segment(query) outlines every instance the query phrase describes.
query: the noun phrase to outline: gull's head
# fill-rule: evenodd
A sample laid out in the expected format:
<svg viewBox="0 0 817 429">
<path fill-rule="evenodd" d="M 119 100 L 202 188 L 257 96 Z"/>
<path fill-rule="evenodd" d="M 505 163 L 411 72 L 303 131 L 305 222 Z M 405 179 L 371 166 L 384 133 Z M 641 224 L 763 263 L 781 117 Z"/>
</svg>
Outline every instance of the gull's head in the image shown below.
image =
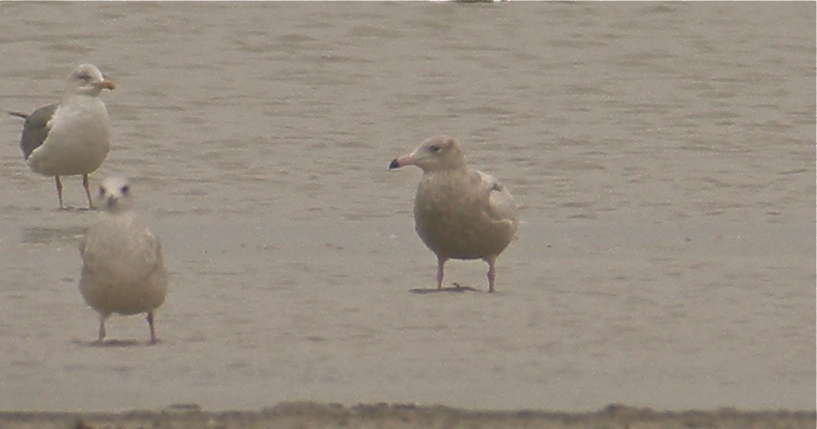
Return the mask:
<svg viewBox="0 0 817 429">
<path fill-rule="evenodd" d="M 408 165 L 416 165 L 425 172 L 430 172 L 446 170 L 452 170 L 465 167 L 466 161 L 464 153 L 460 144 L 456 139 L 446 136 L 437 136 L 428 139 L 422 143 L 410 154 L 396 158 L 389 165 L 389 169 L 399 168 Z"/>
<path fill-rule="evenodd" d="M 81 64 L 74 71 L 69 74 L 67 84 L 69 92 L 79 95 L 84 95 L 97 96 L 103 89 L 114 90 L 115 86 L 114 82 L 107 80 L 96 66 L 89 64 Z"/>
<path fill-rule="evenodd" d="M 98 194 L 99 205 L 106 211 L 112 213 L 119 213 L 130 209 L 132 202 L 131 191 L 130 186 L 127 180 L 122 178 L 107 178 L 100 183 Z"/>
</svg>

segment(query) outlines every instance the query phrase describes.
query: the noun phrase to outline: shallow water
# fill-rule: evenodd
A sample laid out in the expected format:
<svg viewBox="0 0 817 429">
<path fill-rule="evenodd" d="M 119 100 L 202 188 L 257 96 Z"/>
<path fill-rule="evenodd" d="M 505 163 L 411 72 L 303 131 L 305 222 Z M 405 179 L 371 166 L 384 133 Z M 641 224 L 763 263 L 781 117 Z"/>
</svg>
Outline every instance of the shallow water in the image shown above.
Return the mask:
<svg viewBox="0 0 817 429">
<path fill-rule="evenodd" d="M 0 409 L 115 410 L 195 403 L 211 409 L 256 408 L 286 400 L 309 399 L 347 403 L 387 401 L 488 408 L 594 409 L 611 402 L 660 407 L 814 408 L 815 394 L 815 12 L 810 3 L 453 4 L 449 3 L 51 4 L 2 3 L 0 46 L 8 61 L 0 62 L 0 108 L 29 111 L 60 96 L 63 78 L 77 62 L 93 62 L 120 86 L 104 96 L 113 122 L 114 148 L 93 181 L 112 175 L 130 176 L 139 204 L 163 240 L 173 288 L 156 321 L 161 344 L 147 347 L 148 330 L 142 317 L 109 321 L 110 346 L 95 347 L 96 317 L 78 295 L 78 239 L 97 214 L 86 210 L 58 210 L 53 180 L 29 173 L 16 146 L 21 123 L 13 118 L 1 119 L 0 226 L 3 280 L 0 292 Z M 455 134 L 465 144 L 471 163 L 503 180 L 520 203 L 522 220 L 517 239 L 499 260 L 497 293 L 488 295 L 483 263 L 453 261 L 445 280 L 478 289 L 461 293 L 411 293 L 434 284 L 435 259 L 414 234 L 410 210 L 419 170 L 387 171 L 388 162 L 433 134 Z M 79 178 L 64 179 L 66 204 L 85 206 Z"/>
</svg>

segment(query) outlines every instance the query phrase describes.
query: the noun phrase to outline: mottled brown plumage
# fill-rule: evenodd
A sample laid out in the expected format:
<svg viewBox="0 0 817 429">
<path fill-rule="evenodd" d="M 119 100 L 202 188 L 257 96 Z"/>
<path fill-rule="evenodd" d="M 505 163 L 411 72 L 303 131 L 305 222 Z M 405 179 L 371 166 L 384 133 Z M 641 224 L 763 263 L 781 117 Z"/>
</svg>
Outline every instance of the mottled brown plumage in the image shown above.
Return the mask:
<svg viewBox="0 0 817 429">
<path fill-rule="evenodd" d="M 164 302 L 168 286 L 168 275 L 163 259 L 160 240 L 130 209 L 132 199 L 130 186 L 124 179 L 110 178 L 103 181 L 100 186 L 99 201 L 104 210 L 99 221 L 89 227 L 80 244 L 80 252 L 83 263 L 79 285 L 80 292 L 87 304 L 97 311 L 100 317 L 98 341 L 103 341 L 106 335 L 105 321 L 113 313 L 128 315 L 146 313 L 150 332 L 150 342 L 155 343 L 157 338 L 154 326 L 154 313 Z"/>
<path fill-rule="evenodd" d="M 388 167 L 392 169 L 414 164 L 422 169 L 423 173 L 414 202 L 415 229 L 425 245 L 435 253 L 438 259 L 437 288 L 442 289 L 445 262 L 449 259 L 482 259 L 490 266 L 487 275 L 489 282 L 489 291 L 493 293 L 495 282 L 495 261 L 512 240 L 518 225 L 518 212 L 515 202 L 507 189 L 492 176 L 468 167 L 460 142 L 444 135 L 427 139 L 410 154 L 394 159 Z"/>
</svg>

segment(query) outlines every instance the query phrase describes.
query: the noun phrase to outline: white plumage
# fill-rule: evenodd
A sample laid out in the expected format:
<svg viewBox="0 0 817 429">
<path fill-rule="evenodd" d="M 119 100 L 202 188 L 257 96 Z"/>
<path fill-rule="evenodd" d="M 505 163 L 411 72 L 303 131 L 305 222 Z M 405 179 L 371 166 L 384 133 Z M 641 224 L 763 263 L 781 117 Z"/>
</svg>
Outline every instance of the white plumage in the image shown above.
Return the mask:
<svg viewBox="0 0 817 429">
<path fill-rule="evenodd" d="M 99 313 L 100 319 L 98 340 L 102 341 L 106 336 L 105 321 L 113 313 L 128 315 L 146 313 L 149 326 L 151 344 L 157 341 L 154 325 L 154 311 L 164 303 L 168 285 L 168 274 L 163 261 L 160 240 L 135 215 L 130 209 L 132 200 L 130 186 L 124 179 L 111 178 L 103 181 L 99 189 L 99 203 L 104 209 L 100 220 L 88 229 L 80 245 L 80 252 L 83 263 L 79 288 L 86 303 Z"/>
<path fill-rule="evenodd" d="M 90 64 L 84 64 L 77 67 L 68 77 L 64 96 L 60 102 L 41 107 L 29 115 L 11 112 L 12 115 L 25 118 L 20 144 L 27 164 L 32 171 L 47 176 L 55 176 L 60 208 L 64 208 L 60 176 L 82 175 L 84 188 L 88 199 L 89 208 L 93 208 L 89 185 L 88 175 L 99 168 L 106 158 L 110 149 L 111 131 L 106 107 L 99 97 L 102 89 L 115 89 L 114 83 L 105 79 L 97 67 Z"/>
<path fill-rule="evenodd" d="M 437 288 L 442 289 L 445 262 L 449 259 L 482 259 L 490 266 L 487 274 L 490 292 L 494 292 L 496 259 L 512 241 L 518 225 L 518 212 L 516 204 L 507 189 L 492 176 L 468 167 L 462 147 L 458 141 L 445 135 L 427 139 L 410 154 L 396 158 L 389 164 L 391 169 L 414 164 L 424 171 L 416 195 L 414 205 L 415 229 L 425 245 L 435 253 L 438 259 Z"/>
</svg>

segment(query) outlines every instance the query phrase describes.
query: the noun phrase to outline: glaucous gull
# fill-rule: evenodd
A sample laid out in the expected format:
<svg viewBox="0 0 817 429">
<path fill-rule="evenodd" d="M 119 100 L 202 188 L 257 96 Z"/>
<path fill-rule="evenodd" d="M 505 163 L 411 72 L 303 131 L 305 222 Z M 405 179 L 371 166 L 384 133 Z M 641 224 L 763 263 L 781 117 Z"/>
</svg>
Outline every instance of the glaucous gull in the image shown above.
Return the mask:
<svg viewBox="0 0 817 429">
<path fill-rule="evenodd" d="M 414 201 L 415 230 L 425 245 L 437 255 L 438 263 L 436 280 L 438 290 L 442 289 L 444 265 L 448 259 L 483 259 L 489 266 L 487 274 L 490 293 L 495 290 L 496 260 L 513 239 L 518 225 L 518 212 L 516 204 L 507 189 L 492 176 L 468 167 L 463 150 L 459 142 L 452 137 L 438 136 L 426 140 L 410 154 L 395 158 L 388 167 L 392 169 L 414 164 L 424 171 Z"/>
<path fill-rule="evenodd" d="M 27 164 L 32 171 L 47 176 L 54 176 L 59 200 L 59 207 L 64 209 L 60 176 L 82 175 L 85 192 L 88 199 L 89 208 L 94 208 L 89 188 L 89 174 L 97 170 L 107 157 L 110 148 L 111 132 L 109 120 L 105 105 L 98 96 L 103 89 L 113 90 L 115 86 L 113 82 L 105 79 L 97 67 L 90 64 L 81 64 L 68 76 L 64 98 L 58 103 L 47 105 L 39 108 L 29 115 L 15 112 L 8 112 L 12 115 L 25 119 L 20 144 Z"/>
<path fill-rule="evenodd" d="M 150 331 L 150 342 L 155 343 L 157 339 L 154 327 L 154 311 L 164 303 L 168 285 L 168 274 L 163 261 L 160 240 L 135 215 L 130 209 L 132 203 L 131 190 L 127 181 L 119 178 L 109 178 L 102 182 L 99 189 L 99 202 L 104 208 L 101 219 L 87 230 L 79 248 L 83 263 L 79 289 L 86 303 L 99 313 L 100 317 L 98 342 L 102 342 L 106 336 L 105 321 L 113 313 L 128 315 L 146 313 Z"/>
</svg>

